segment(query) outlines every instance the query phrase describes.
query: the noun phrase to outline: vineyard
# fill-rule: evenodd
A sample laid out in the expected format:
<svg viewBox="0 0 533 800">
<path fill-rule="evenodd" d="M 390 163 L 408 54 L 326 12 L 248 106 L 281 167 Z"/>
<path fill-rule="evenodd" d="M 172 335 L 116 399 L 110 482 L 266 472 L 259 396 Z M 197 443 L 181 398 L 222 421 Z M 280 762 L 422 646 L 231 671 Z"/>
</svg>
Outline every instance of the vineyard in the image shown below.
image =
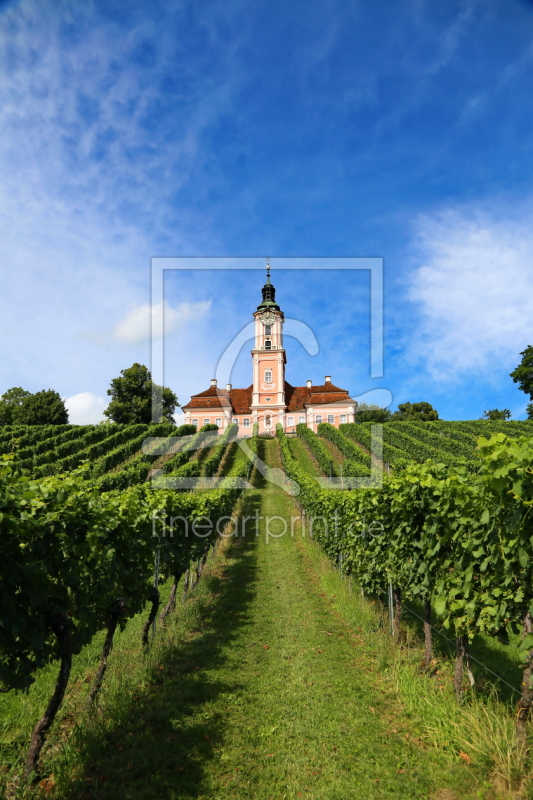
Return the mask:
<svg viewBox="0 0 533 800">
<path fill-rule="evenodd" d="M 382 485 L 362 490 L 320 488 L 315 477 L 365 477 L 372 473 L 372 424 L 318 425 L 318 434 L 299 424 L 293 440 L 278 426 L 275 441 L 262 440 L 255 429 L 244 449 L 237 444 L 238 426 L 232 425 L 220 436 L 214 426 L 128 425 L 3 427 L 0 431 L 0 495 L 3 542 L 0 624 L 0 681 L 6 696 L 23 696 L 53 663 L 59 671 L 42 717 L 34 719 L 22 770 L 30 786 L 40 775 L 40 760 L 47 737 L 67 693 L 73 663 L 103 634 L 102 646 L 87 689 L 87 703 L 96 710 L 106 684 L 115 636 L 140 619 L 139 646 L 146 659 L 171 618 L 179 617 L 178 588 L 191 598 L 233 515 L 242 513 L 256 486 L 275 492 L 273 513 L 288 515 L 282 490 L 268 487 L 280 466 L 300 490 L 292 502 L 302 515 L 301 540 L 317 542 L 336 568 L 378 612 L 381 632 L 388 632 L 398 648 L 406 647 L 407 606 L 421 609 L 425 675 L 432 675 L 436 658 L 435 625 L 454 639 L 453 691 L 460 706 L 467 702 L 468 683 L 473 681 L 471 649 L 476 637 L 517 643 L 523 678 L 517 707 L 515 756 L 506 781 L 522 780 L 528 768 L 529 716 L 533 705 L 533 422 L 488 421 L 388 422 L 383 427 L 383 450 L 378 467 L 383 471 Z M 7 746 L 3 770 L 13 795 L 13 774 L 22 781 L 20 761 Z M 182 479 L 204 479 L 197 489 L 183 488 Z"/>
</svg>

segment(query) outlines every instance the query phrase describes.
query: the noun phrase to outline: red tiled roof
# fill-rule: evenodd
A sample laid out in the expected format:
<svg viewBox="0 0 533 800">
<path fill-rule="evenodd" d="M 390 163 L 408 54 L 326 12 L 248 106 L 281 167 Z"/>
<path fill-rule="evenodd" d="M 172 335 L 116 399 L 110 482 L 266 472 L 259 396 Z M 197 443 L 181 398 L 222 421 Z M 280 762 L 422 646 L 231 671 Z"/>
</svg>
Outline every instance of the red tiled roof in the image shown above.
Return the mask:
<svg viewBox="0 0 533 800">
<path fill-rule="evenodd" d="M 205 391 L 193 396 L 188 404 L 183 406 L 183 410 L 196 409 L 226 408 L 230 405 L 234 414 L 252 414 L 251 409 L 253 385 L 245 389 L 233 389 L 228 392 L 213 386 Z M 317 405 L 348 401 L 352 401 L 347 391 L 328 383 L 320 386 L 304 387 L 294 387 L 285 381 L 285 398 L 288 411 L 292 412 L 304 409 L 306 405 Z"/>
<path fill-rule="evenodd" d="M 210 388 L 204 391 L 193 396 L 193 398 L 200 397 L 217 397 L 221 394 L 227 395 L 227 390 L 223 389 L 219 389 L 215 386 L 210 386 Z"/>
<path fill-rule="evenodd" d="M 309 389 L 306 387 L 294 387 L 287 382 L 285 382 L 285 398 L 288 410 L 293 411 L 303 409 L 308 401 L 309 395 Z"/>
<path fill-rule="evenodd" d="M 226 408 L 231 407 L 233 413 L 238 414 L 247 414 L 251 413 L 250 405 L 252 401 L 252 393 L 253 385 L 245 389 L 233 389 L 229 392 L 213 386 L 203 392 L 193 395 L 189 403 L 182 407 L 183 410 L 194 409 L 203 409 Z"/>
<path fill-rule="evenodd" d="M 245 389 L 232 389 L 230 392 L 230 398 L 234 413 L 237 414 L 251 414 L 251 408 L 253 384 Z"/>
<path fill-rule="evenodd" d="M 328 383 L 322 386 L 300 387 L 293 387 L 286 381 L 285 388 L 285 394 L 287 406 L 289 411 L 295 411 L 304 409 L 306 405 L 321 404 L 325 404 L 343 401 L 350 401 L 351 399 L 347 391 Z"/>
<path fill-rule="evenodd" d="M 317 386 L 313 386 L 309 389 L 312 394 L 317 393 L 342 393 L 346 395 L 349 393 L 345 390 L 338 387 L 329 382 L 322 385 Z"/>
<path fill-rule="evenodd" d="M 182 407 L 184 409 L 191 409 L 195 408 L 199 409 L 218 408 L 228 407 L 230 403 L 227 390 L 218 390 L 216 386 L 211 386 L 208 390 L 192 396 L 192 397 L 188 404 Z"/>
<path fill-rule="evenodd" d="M 322 393 L 318 394 L 312 393 L 308 402 L 309 405 L 321 404 L 325 404 L 348 401 L 351 399 L 347 393 L 340 393 Z"/>
</svg>

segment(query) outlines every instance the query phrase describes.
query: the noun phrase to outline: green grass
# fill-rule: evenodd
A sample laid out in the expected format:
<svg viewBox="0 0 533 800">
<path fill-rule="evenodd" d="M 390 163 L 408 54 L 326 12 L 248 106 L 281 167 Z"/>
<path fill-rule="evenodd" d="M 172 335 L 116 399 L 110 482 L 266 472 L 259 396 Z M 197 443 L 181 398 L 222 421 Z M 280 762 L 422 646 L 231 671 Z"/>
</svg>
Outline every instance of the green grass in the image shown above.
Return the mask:
<svg viewBox="0 0 533 800">
<path fill-rule="evenodd" d="M 374 606 L 351 592 L 314 541 L 302 537 L 298 525 L 288 535 L 266 537 L 265 521 L 248 521 L 245 535 L 226 539 L 210 562 L 193 596 L 177 609 L 147 655 L 140 648 L 141 617 L 132 620 L 117 639 L 97 714 L 84 711 L 85 681 L 94 671 L 101 641 L 86 649 L 76 661 L 73 686 L 43 754 L 43 775 L 54 774 L 47 784 L 50 798 L 158 800 L 307 798 L 314 800 L 435 798 L 445 800 L 492 797 L 451 751 L 429 746 L 422 727 L 423 717 L 400 699 L 407 694 L 401 683 L 413 669 L 397 661 Z M 26 701 L 19 695 L 0 697 L 0 708 L 9 709 L 3 754 L 14 760 L 42 709 L 56 669 L 44 675 Z M 250 517 L 256 512 L 289 520 L 300 513 L 294 500 L 256 474 L 253 487 L 241 499 L 240 515 Z M 276 440 L 260 440 L 259 456 L 273 467 L 280 467 Z M 280 533 L 284 525 L 279 518 L 271 524 L 270 534 Z M 428 678 L 413 678 L 409 685 L 419 690 Z M 244 456 L 233 444 L 228 463 Z"/>
<path fill-rule="evenodd" d="M 302 468 L 310 475 L 314 477 L 321 476 L 322 474 L 306 446 L 301 439 L 292 436 L 288 441 L 289 448 L 293 456 L 299 463 Z"/>
</svg>

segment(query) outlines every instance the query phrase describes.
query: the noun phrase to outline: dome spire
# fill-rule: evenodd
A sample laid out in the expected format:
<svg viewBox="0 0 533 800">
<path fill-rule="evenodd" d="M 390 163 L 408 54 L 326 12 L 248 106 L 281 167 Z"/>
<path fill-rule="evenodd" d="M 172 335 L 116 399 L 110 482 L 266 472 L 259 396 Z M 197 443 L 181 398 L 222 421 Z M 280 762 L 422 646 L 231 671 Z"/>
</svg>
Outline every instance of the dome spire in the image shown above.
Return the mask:
<svg viewBox="0 0 533 800">
<path fill-rule="evenodd" d="M 266 260 L 266 272 L 267 270 L 266 282 L 262 289 L 262 303 L 258 306 L 258 310 L 263 310 L 267 309 L 280 311 L 279 305 L 276 304 L 275 299 L 275 287 L 271 284 L 270 275 L 270 260 L 269 256 Z"/>
</svg>

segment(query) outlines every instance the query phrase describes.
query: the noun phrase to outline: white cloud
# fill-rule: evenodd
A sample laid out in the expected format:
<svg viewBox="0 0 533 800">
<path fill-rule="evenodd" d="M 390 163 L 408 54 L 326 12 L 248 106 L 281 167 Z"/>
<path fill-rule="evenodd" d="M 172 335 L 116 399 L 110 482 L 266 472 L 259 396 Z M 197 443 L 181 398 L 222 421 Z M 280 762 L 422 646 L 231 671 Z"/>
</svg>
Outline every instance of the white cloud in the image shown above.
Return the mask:
<svg viewBox="0 0 533 800">
<path fill-rule="evenodd" d="M 166 302 L 155 305 L 151 308 L 149 304 L 134 306 L 117 325 L 114 331 L 114 337 L 126 343 L 133 344 L 143 341 L 149 340 L 151 333 L 151 311 L 152 311 L 155 328 L 160 329 L 162 322 L 161 318 L 163 314 L 165 335 L 167 335 L 190 322 L 196 322 L 207 314 L 211 307 L 211 300 L 192 303 L 184 302 L 173 308 Z"/>
<path fill-rule="evenodd" d="M 73 424 L 94 424 L 106 419 L 102 414 L 103 410 L 107 407 L 108 401 L 89 392 L 82 392 L 66 399 L 65 404 L 69 414 L 69 422 Z"/>
<path fill-rule="evenodd" d="M 66 0 L 39 6 L 25 1 L 3 10 L 0 36 L 0 106 L 2 181 L 0 185 L 0 262 L 3 266 L 0 305 L 5 350 L 0 361 L 0 386 L 23 385 L 33 392 L 50 385 L 66 397 L 78 392 L 80 363 L 83 367 L 83 386 L 99 393 L 125 364 L 119 350 L 130 342 L 113 337 L 112 328 L 125 309 L 149 299 L 146 265 L 154 253 L 198 250 L 198 231 L 205 237 L 205 216 L 188 205 L 177 225 L 177 191 L 202 169 L 205 157 L 201 145 L 203 135 L 233 103 L 234 91 L 243 83 L 234 54 L 239 43 L 216 42 L 224 49 L 215 81 L 202 67 L 205 50 L 182 60 L 175 30 L 183 10 L 179 6 L 157 14 L 132 12 L 117 17 L 91 3 L 76 8 Z M 164 83 L 169 76 L 174 80 L 173 60 L 177 58 L 182 67 L 179 80 L 187 86 L 186 99 L 169 102 Z M 175 102 L 177 122 L 161 124 L 156 111 Z M 154 42 L 154 63 L 148 68 L 138 60 L 139 48 Z M 146 361 L 149 349 L 141 346 L 135 360 Z M 216 18 L 205 12 L 205 22 L 217 31 Z M 183 114 L 180 102 L 187 103 Z"/>
<path fill-rule="evenodd" d="M 433 377 L 454 378 L 469 370 L 474 373 L 484 370 L 488 379 L 494 367 L 518 363 L 519 352 L 533 342 L 533 231 L 530 218 L 506 219 L 494 212 L 461 210 L 444 212 L 434 217 L 421 217 L 416 224 L 417 244 L 416 267 L 409 291 L 410 299 L 421 305 L 422 325 L 410 340 L 410 356 L 424 359 Z"/>
</svg>

